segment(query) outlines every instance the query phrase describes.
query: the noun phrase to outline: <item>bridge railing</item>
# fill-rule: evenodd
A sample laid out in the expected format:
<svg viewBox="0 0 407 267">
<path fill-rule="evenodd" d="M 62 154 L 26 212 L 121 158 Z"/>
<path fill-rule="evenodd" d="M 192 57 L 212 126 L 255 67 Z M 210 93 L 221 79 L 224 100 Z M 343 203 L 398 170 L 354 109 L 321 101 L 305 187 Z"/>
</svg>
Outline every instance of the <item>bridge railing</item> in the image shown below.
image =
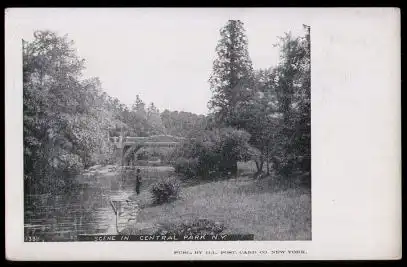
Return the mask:
<svg viewBox="0 0 407 267">
<path fill-rule="evenodd" d="M 124 141 L 127 142 L 138 142 L 148 140 L 149 137 L 126 137 Z"/>
<path fill-rule="evenodd" d="M 143 142 L 144 147 L 145 146 L 154 147 L 172 147 L 176 146 L 180 144 L 179 142 L 153 142 L 145 141 L 147 142 Z"/>
<path fill-rule="evenodd" d="M 123 148 L 123 145 L 126 144 L 138 143 L 143 144 L 149 146 L 165 146 L 172 147 L 178 145 L 181 141 L 185 139 L 186 138 L 171 136 L 165 136 L 174 140 L 172 141 L 154 141 L 154 138 L 156 138 L 159 136 L 141 137 L 124 137 L 118 136 L 120 137 L 110 137 L 109 140 L 118 148 Z"/>
</svg>

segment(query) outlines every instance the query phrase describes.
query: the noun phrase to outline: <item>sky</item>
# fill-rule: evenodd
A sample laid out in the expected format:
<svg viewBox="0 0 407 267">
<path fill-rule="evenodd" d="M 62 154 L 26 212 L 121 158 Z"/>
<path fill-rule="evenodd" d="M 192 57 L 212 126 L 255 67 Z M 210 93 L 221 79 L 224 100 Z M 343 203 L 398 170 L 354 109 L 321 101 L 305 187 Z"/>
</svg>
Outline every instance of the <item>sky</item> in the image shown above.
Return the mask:
<svg viewBox="0 0 407 267">
<path fill-rule="evenodd" d="M 199 114 L 208 114 L 207 106 L 211 93 L 208 81 L 212 68 L 213 61 L 216 57 L 215 48 L 220 37 L 219 31 L 229 19 L 240 19 L 244 24 L 248 41 L 249 52 L 254 68 L 266 68 L 277 64 L 279 56 L 278 48 L 273 47 L 279 37 L 290 30 L 294 35 L 303 34 L 302 24 L 309 25 L 306 13 L 302 14 L 292 9 L 269 9 L 235 8 L 231 9 L 213 8 L 194 8 L 153 8 L 77 9 L 25 9 L 19 12 L 19 26 L 25 40 L 32 40 L 34 30 L 50 30 L 62 35 L 68 34 L 69 39 L 74 40 L 78 55 L 86 60 L 85 77 L 99 77 L 103 88 L 110 96 L 116 97 L 123 103 L 131 105 L 138 94 L 145 103 L 153 102 L 161 111 L 165 109 L 191 112 Z"/>
</svg>

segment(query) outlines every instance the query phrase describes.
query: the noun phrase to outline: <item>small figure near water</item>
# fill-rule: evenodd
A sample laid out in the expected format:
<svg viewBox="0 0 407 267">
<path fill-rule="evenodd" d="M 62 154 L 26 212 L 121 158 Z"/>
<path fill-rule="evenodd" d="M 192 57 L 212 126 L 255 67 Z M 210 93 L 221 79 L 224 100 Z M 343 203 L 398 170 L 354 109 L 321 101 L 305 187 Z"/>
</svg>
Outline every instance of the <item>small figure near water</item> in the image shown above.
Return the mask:
<svg viewBox="0 0 407 267">
<path fill-rule="evenodd" d="M 140 172 L 140 171 L 139 167 L 136 172 L 136 192 L 138 196 L 140 193 L 140 189 L 142 180 Z"/>
</svg>

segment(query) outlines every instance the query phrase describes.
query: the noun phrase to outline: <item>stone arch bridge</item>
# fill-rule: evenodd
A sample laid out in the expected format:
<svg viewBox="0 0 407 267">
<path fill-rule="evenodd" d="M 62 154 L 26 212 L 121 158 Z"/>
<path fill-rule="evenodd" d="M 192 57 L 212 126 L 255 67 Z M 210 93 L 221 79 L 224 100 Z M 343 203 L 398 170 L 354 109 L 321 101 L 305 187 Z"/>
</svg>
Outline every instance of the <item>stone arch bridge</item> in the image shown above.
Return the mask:
<svg viewBox="0 0 407 267">
<path fill-rule="evenodd" d="M 124 167 L 130 164 L 137 151 L 144 147 L 159 147 L 174 148 L 180 145 L 181 141 L 186 138 L 168 135 L 153 135 L 155 136 L 143 137 L 111 137 L 110 140 L 120 152 L 121 158 L 121 163 Z"/>
</svg>

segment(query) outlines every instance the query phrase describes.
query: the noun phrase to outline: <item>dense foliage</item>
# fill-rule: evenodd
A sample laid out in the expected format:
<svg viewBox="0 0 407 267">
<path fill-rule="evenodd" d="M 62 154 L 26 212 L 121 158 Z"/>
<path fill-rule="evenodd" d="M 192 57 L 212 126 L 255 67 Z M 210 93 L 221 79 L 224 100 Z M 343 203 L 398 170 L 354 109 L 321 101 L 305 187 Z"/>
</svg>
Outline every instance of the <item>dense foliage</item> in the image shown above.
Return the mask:
<svg viewBox="0 0 407 267">
<path fill-rule="evenodd" d="M 202 130 L 207 128 L 208 124 L 208 120 L 207 116 L 203 115 L 198 115 L 193 113 L 181 111 L 182 112 L 165 110 L 161 114 L 161 119 L 166 130 L 166 134 L 183 137 L 193 137 L 197 135 Z"/>
<path fill-rule="evenodd" d="M 169 202 L 174 200 L 178 198 L 180 191 L 180 183 L 174 178 L 171 177 L 164 179 L 152 185 L 151 190 L 150 188 L 152 195 L 154 204 L 161 204 Z"/>
<path fill-rule="evenodd" d="M 175 154 L 175 158 L 174 167 L 177 172 L 183 174 L 185 177 L 190 178 L 198 176 L 204 179 L 230 175 L 235 175 L 237 172 L 237 161 L 247 161 L 250 157 L 250 147 L 248 143 L 251 135 L 242 130 L 238 130 L 231 128 L 220 128 L 207 131 L 202 131 L 199 136 L 193 139 L 187 139 L 179 150 Z"/>
<path fill-rule="evenodd" d="M 253 70 L 247 48 L 248 44 L 243 27 L 243 23 L 239 21 L 229 21 L 221 31 L 221 38 L 216 48 L 217 54 L 214 64 L 210 82 L 213 93 L 213 97 L 210 102 L 216 123 L 245 130 L 251 134 L 251 138 L 249 142 L 252 147 L 252 156 L 256 163 L 259 174 L 263 169 L 263 162 L 267 163 L 267 174 L 273 170 L 278 174 L 286 177 L 310 172 L 310 68 L 310 28 L 304 25 L 305 32 L 304 36 L 294 37 L 289 33 L 280 38 L 276 46 L 280 48 L 280 63 L 267 69 Z"/>
<path fill-rule="evenodd" d="M 59 37 L 53 32 L 36 32 L 34 41 L 28 43 L 24 41 L 23 66 L 24 120 L 24 155 L 25 177 L 31 188 L 45 189 L 58 188 L 65 185 L 73 174 L 77 173 L 81 168 L 87 167 L 98 161 L 110 161 L 102 156 L 111 154 L 111 148 L 107 140 L 107 129 L 112 126 L 113 119 L 111 113 L 107 110 L 105 95 L 102 93 L 98 79 L 82 79 L 81 72 L 84 67 L 84 61 L 78 58 L 72 46 L 72 42 L 65 37 Z"/>
</svg>

